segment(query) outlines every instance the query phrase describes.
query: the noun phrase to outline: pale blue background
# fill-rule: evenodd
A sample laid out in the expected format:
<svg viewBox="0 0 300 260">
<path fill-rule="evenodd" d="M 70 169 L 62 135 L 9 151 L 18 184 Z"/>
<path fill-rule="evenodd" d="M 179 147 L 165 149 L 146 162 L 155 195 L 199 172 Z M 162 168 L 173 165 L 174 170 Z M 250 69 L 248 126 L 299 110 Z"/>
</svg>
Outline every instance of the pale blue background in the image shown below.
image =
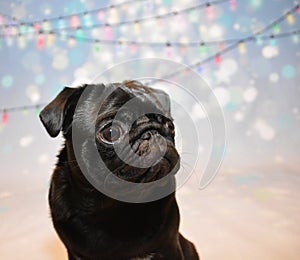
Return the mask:
<svg viewBox="0 0 300 260">
<path fill-rule="evenodd" d="M 300 136 L 299 132 L 300 106 L 300 35 L 297 40 L 291 36 L 270 42 L 265 40 L 261 46 L 254 42 L 246 43 L 246 54 L 240 54 L 237 48 L 221 56 L 222 62 L 218 66 L 213 60 L 196 69 L 216 93 L 223 107 L 227 130 L 227 150 L 223 165 L 215 183 L 200 193 L 195 185 L 186 186 L 180 194 L 185 211 L 182 226 L 202 250 L 206 259 L 233 259 L 296 259 L 299 254 L 299 202 L 299 156 Z M 1 234 L 0 259 L 21 259 L 23 251 L 29 255 L 33 249 L 38 259 L 61 259 L 50 254 L 57 249 L 49 250 L 42 246 L 33 248 L 25 242 L 25 238 L 33 244 L 49 240 L 39 233 L 54 236 L 47 214 L 46 194 L 50 175 L 62 140 L 48 137 L 39 120 L 35 110 L 8 113 L 8 123 L 0 126 L 0 221 Z M 74 47 L 57 37 L 53 45 L 38 49 L 36 35 L 28 39 L 24 48 L 20 48 L 17 37 L 8 45 L 5 38 L 1 37 L 0 58 L 0 109 L 49 102 L 65 85 L 75 86 L 84 82 L 89 82 L 104 70 L 127 59 L 152 57 L 167 58 L 189 65 L 204 59 L 218 50 L 218 46 L 212 47 L 207 55 L 200 54 L 199 47 L 193 47 L 182 50 L 177 47 L 171 47 L 171 55 L 167 54 L 166 47 L 137 46 L 135 51 L 125 46 L 99 45 L 100 51 L 96 51 L 94 44 L 86 42 L 77 43 Z M 293 6 L 296 1 L 276 0 L 243 0 L 237 1 L 237 9 L 233 12 L 227 2 L 214 6 L 215 20 L 210 21 L 207 17 L 205 8 L 194 12 L 140 24 L 139 32 L 135 30 L 133 25 L 112 28 L 113 39 L 138 40 L 150 42 L 183 41 L 208 41 L 246 37 L 267 25 Z M 22 1 L 11 1 L 1 0 L 0 5 L 1 13 L 26 21 L 42 20 L 106 6 L 120 1 Z M 119 21 L 133 20 L 195 5 L 206 1 L 167 1 L 157 0 L 132 3 L 115 10 Z M 293 25 L 284 20 L 279 26 L 281 33 L 300 29 L 300 14 L 295 12 Z M 104 28 L 84 31 L 84 36 L 92 38 L 105 38 Z M 216 226 L 220 231 L 220 240 L 226 241 L 224 248 L 213 234 L 208 235 Z M 261 238 L 263 244 L 270 235 L 274 238 L 269 244 L 259 247 L 252 239 Z M 106 22 L 113 18 L 111 12 L 105 12 L 102 22 L 92 15 L 95 23 Z M 239 228 L 234 227 L 235 215 L 243 214 L 244 221 L 239 220 Z M 183 103 L 197 117 L 197 111 L 186 99 Z M 204 138 L 200 144 L 204 157 L 207 149 Z M 36 220 L 40 218 L 31 213 L 38 212 L 46 222 Z M 236 251 L 228 249 L 235 247 L 229 242 L 236 239 L 241 243 L 231 242 L 237 247 Z M 270 230 L 261 231 L 260 227 L 271 225 Z M 14 251 L 14 243 L 8 241 L 16 241 L 18 249 Z M 283 235 L 275 240 L 274 233 Z M 224 219 L 225 225 L 214 219 Z M 58 241 L 48 247 L 56 248 Z M 283 245 L 275 255 L 273 248 L 279 248 Z M 51 22 L 52 27 L 56 27 L 58 22 Z M 5 27 L 0 27 L 2 35 Z M 253 228 L 249 223 L 257 223 Z M 272 34 L 272 29 L 265 34 Z M 255 254 L 251 258 L 249 252 Z M 218 258 L 218 252 L 223 256 Z M 206 236 L 202 231 L 207 230 Z M 1 257 L 1 250 L 5 257 Z"/>
</svg>

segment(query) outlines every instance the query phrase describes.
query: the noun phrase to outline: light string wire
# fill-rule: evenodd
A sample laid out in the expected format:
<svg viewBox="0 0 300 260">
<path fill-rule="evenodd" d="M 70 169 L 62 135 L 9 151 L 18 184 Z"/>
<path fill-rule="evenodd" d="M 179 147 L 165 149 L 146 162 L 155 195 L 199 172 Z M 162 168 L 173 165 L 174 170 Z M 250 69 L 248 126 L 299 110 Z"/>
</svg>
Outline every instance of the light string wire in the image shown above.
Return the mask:
<svg viewBox="0 0 300 260">
<path fill-rule="evenodd" d="M 247 37 L 242 38 L 238 40 L 234 43 L 220 51 L 217 52 L 203 60 L 192 64 L 187 67 L 188 68 L 178 70 L 166 75 L 161 78 L 165 79 L 169 79 L 178 75 L 182 73 L 191 68 L 195 68 L 206 63 L 215 59 L 215 57 L 220 56 L 234 49 L 242 42 L 246 43 L 247 42 L 255 40 L 259 36 L 260 36 L 274 26 L 279 24 L 284 21 L 287 15 L 295 12 L 299 8 L 299 4 L 298 4 L 292 8 L 279 17 L 262 29 L 251 35 Z M 20 106 L 5 108 L 1 108 L 0 113 L 4 114 L 11 112 L 33 110 L 33 109 L 38 110 L 46 105 L 46 103 L 38 103 L 40 104 Z M 300 34 L 300 29 L 295 31 L 291 32 L 284 33 L 266 36 L 261 36 L 268 38 L 283 38 L 291 35 L 292 34 Z M 147 85 L 155 84 L 155 83 L 160 81 L 160 79 L 150 81 Z"/>
<path fill-rule="evenodd" d="M 96 13 L 102 11 L 107 11 L 113 8 L 119 8 L 124 5 L 135 3 L 139 3 L 144 2 L 149 0 L 132 0 L 128 1 L 122 2 L 118 4 L 114 4 L 99 8 L 91 10 L 87 10 L 85 11 L 72 14 L 65 15 L 61 15 L 57 17 L 48 18 L 40 20 L 36 20 L 28 22 L 22 21 L 15 17 L 10 17 L 12 16 L 0 12 L 0 16 L 1 15 L 13 21 L 17 23 L 15 24 L 4 24 L 0 25 L 0 27 L 5 27 L 23 25 L 33 25 L 36 23 L 41 23 L 47 21 L 58 21 L 62 19 L 66 19 L 70 18 L 74 16 L 84 16 L 88 14 Z"/>
<path fill-rule="evenodd" d="M 145 46 L 158 47 L 165 46 L 172 47 L 170 46 L 181 47 L 187 47 L 208 46 L 236 42 L 244 42 L 253 40 L 254 39 L 236 38 L 228 39 L 212 41 L 204 41 L 182 42 L 167 41 L 165 42 L 156 42 L 140 41 L 117 39 L 119 40 L 113 40 L 93 38 L 81 36 L 80 37 L 66 34 L 60 33 L 65 31 L 61 29 L 60 31 L 52 30 L 46 31 L 40 30 L 38 34 L 53 34 L 71 39 L 76 39 L 79 41 L 91 43 L 96 43 L 108 45 L 126 45 Z M 298 3 L 293 9 L 288 11 L 282 16 L 275 21 L 266 28 L 265 27 L 265 31 L 282 22 L 287 16 L 292 14 L 300 8 Z M 9 35 L 9 37 L 14 36 L 24 36 L 24 34 L 17 33 L 19 34 Z M 275 34 L 281 36 L 276 37 L 277 38 L 284 37 L 285 33 L 281 34 Z M 0 34 L 0 39 L 8 36 L 4 34 Z M 268 38 L 269 36 L 264 36 L 262 39 Z M 289 34 L 296 34 L 298 33 L 292 32 Z M 270 37 L 275 38 L 276 35 L 271 36 Z M 219 2 L 225 2 L 223 0 Z M 36 33 L 35 31 L 30 33 Z M 203 3 L 200 5 L 204 5 Z M 224 0 L 227 1 L 229 0 Z"/>
<path fill-rule="evenodd" d="M 107 23 L 109 22 L 103 23 L 95 24 L 88 26 L 79 26 L 73 27 L 71 26 L 58 28 L 50 30 L 39 30 L 38 33 L 51 33 L 49 32 L 55 33 L 57 29 L 58 30 L 62 31 L 67 30 L 74 30 L 79 29 L 83 30 L 83 29 L 87 30 L 96 28 L 109 26 L 110 27 L 118 27 L 124 25 L 140 23 L 151 20 L 163 19 L 167 18 L 171 16 L 174 16 L 191 11 L 196 9 L 200 9 L 227 2 L 230 0 L 217 0 L 211 2 L 209 1 L 192 6 L 176 11 L 176 10 L 163 14 L 145 17 L 143 18 L 130 20 L 114 23 Z M 22 25 L 25 25 L 34 26 L 35 23 L 41 23 L 49 20 L 46 20 L 48 19 L 36 22 L 25 22 L 25 21 L 15 24 L 6 24 L 6 27 L 18 27 Z M 12 17 L 12 20 L 17 21 L 16 17 Z M 19 36 L 19 32 L 18 34 L 14 34 L 10 36 Z M 33 33 L 31 32 L 27 32 L 22 34 L 26 34 Z M 9 15 L 3 14 L 4 16 L 9 17 Z"/>
<path fill-rule="evenodd" d="M 175 71 L 162 77 L 164 79 L 169 79 L 178 75 L 190 69 L 193 69 L 198 67 L 213 60 L 217 57 L 223 56 L 225 54 L 234 49 L 242 42 L 244 43 L 255 40 L 256 38 L 269 30 L 275 25 L 277 25 L 283 22 L 288 14 L 292 14 L 292 13 L 296 12 L 300 5 L 298 4 L 292 8 L 279 17 L 269 24 L 262 29 L 258 31 L 247 37 L 245 37 L 226 47 L 222 50 L 217 52 L 203 60 L 192 64 L 190 65 L 186 68 Z M 160 81 L 159 79 L 151 81 L 147 84 L 153 84 Z M 272 34 L 271 38 L 275 38 L 277 36 L 273 35 Z"/>
<path fill-rule="evenodd" d="M 244 37 L 219 40 L 211 41 L 204 41 L 182 42 L 175 42 L 171 41 L 161 42 L 144 42 L 140 41 L 122 40 L 109 40 L 93 38 L 85 37 L 81 37 L 78 40 L 83 42 L 107 45 L 132 45 L 141 46 L 162 47 L 166 46 L 171 47 L 193 47 L 210 46 L 224 44 L 239 42 L 239 43 L 244 42 L 253 41 L 257 38 L 253 35 L 249 39 Z M 292 35 L 300 35 L 300 28 L 292 31 L 281 33 L 275 33 L 268 35 L 264 35 L 259 38 L 262 40 L 288 37 Z M 63 35 L 66 37 L 72 39 L 76 39 L 76 36 L 72 35 Z"/>
</svg>

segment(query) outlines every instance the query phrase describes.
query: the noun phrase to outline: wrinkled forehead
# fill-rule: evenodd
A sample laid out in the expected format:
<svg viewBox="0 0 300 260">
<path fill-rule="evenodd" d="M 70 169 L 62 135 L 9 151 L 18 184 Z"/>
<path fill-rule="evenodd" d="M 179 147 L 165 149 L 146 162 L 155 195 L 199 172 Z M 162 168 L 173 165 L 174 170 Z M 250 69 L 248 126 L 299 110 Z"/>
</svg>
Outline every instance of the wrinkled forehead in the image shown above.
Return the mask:
<svg viewBox="0 0 300 260">
<path fill-rule="evenodd" d="M 111 93 L 108 96 L 103 103 L 99 111 L 98 115 L 101 117 L 106 117 L 107 115 L 114 116 L 117 112 L 122 113 L 124 112 L 132 114 L 144 114 L 155 113 L 164 115 L 163 109 L 159 101 L 155 95 L 150 89 L 142 86 L 134 87 L 129 87 L 125 85 L 119 84 L 112 84 L 107 87 Z"/>
</svg>

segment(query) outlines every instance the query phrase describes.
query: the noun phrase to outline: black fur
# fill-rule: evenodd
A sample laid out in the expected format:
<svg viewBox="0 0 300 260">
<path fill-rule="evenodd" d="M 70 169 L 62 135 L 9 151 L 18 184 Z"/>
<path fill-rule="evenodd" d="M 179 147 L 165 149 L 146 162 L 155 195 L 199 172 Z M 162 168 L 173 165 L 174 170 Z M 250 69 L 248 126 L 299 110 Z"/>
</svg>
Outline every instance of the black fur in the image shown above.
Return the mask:
<svg viewBox="0 0 300 260">
<path fill-rule="evenodd" d="M 68 250 L 69 259 L 98 260 L 127 260 L 139 258 L 145 259 L 192 260 L 199 259 L 194 245 L 183 237 L 178 231 L 180 218 L 177 204 L 174 193 L 156 201 L 145 203 L 129 203 L 116 200 L 104 195 L 92 186 L 83 175 L 78 165 L 74 154 L 72 142 L 72 121 L 76 120 L 82 122 L 82 126 L 87 128 L 96 126 L 88 126 L 90 118 L 95 113 L 92 99 L 88 98 L 79 112 L 74 116 L 76 105 L 83 91 L 89 86 L 94 91 L 104 94 L 105 90 L 112 87 L 117 89 L 105 101 L 98 114 L 100 125 L 103 115 L 109 114 L 113 116 L 124 103 L 134 97 L 139 97 L 143 106 L 154 105 L 165 117 L 158 115 L 151 115 L 142 118 L 132 126 L 132 130 L 129 134 L 132 146 L 136 148 L 141 157 L 150 148 L 142 143 L 148 140 L 145 136 L 162 136 L 167 140 L 168 148 L 165 158 L 157 164 L 155 171 L 151 169 L 145 173 L 144 169 L 137 169 L 124 164 L 116 155 L 113 149 L 97 141 L 97 148 L 108 168 L 121 178 L 135 182 L 148 182 L 162 177 L 169 173 L 174 167 L 179 158 L 174 145 L 174 135 L 171 128 L 166 128 L 166 122 L 171 122 L 170 115 L 170 104 L 168 96 L 163 92 L 144 87 L 139 82 L 125 82 L 124 84 L 84 86 L 76 89 L 66 88 L 41 112 L 40 117 L 50 136 L 55 137 L 62 130 L 65 140 L 65 144 L 58 157 L 58 162 L 52 177 L 49 195 L 49 201 L 53 223 L 58 234 Z M 153 154 L 156 147 L 150 147 Z"/>
</svg>

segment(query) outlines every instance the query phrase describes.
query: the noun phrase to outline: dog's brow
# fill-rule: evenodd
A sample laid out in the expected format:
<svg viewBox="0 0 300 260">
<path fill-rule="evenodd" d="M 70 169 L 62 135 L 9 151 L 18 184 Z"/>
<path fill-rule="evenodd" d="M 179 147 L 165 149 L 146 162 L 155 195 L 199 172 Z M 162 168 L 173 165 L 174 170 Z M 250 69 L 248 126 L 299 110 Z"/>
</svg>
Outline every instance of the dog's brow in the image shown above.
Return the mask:
<svg viewBox="0 0 300 260">
<path fill-rule="evenodd" d="M 96 125 L 100 124 L 103 120 L 110 118 L 113 118 L 114 117 L 116 113 L 113 111 L 108 112 L 103 114 L 100 114 L 98 118 L 97 116 L 96 123 L 95 121 Z"/>
</svg>

